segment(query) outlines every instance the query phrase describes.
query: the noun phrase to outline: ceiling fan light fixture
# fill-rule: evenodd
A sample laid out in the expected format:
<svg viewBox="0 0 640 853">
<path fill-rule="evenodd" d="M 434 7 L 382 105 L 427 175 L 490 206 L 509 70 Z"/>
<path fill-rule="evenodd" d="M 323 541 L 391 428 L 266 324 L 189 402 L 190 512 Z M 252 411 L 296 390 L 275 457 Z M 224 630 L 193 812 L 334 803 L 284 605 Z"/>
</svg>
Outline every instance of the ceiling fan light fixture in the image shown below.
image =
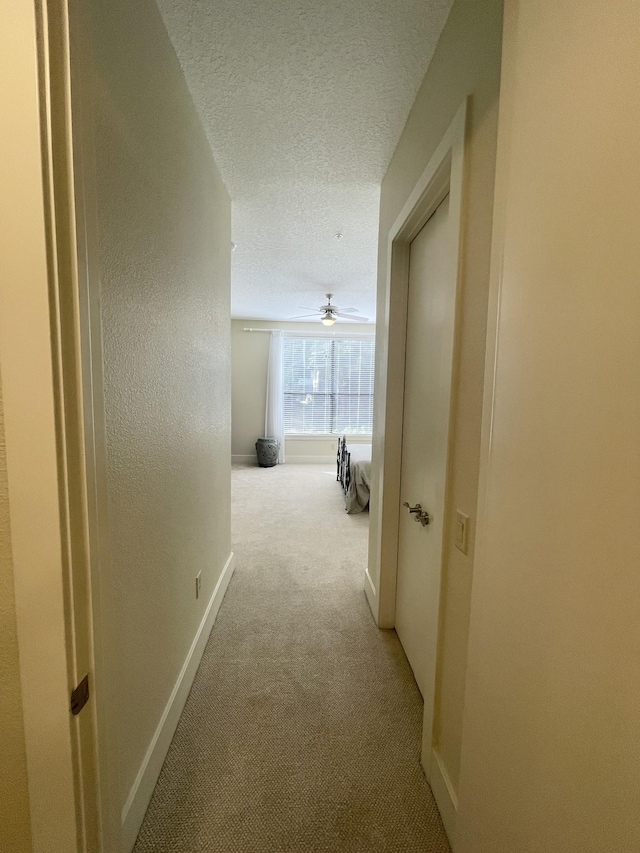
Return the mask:
<svg viewBox="0 0 640 853">
<path fill-rule="evenodd" d="M 321 319 L 322 324 L 326 326 L 332 326 L 335 322 L 335 318 L 331 312 L 327 311 Z"/>
</svg>

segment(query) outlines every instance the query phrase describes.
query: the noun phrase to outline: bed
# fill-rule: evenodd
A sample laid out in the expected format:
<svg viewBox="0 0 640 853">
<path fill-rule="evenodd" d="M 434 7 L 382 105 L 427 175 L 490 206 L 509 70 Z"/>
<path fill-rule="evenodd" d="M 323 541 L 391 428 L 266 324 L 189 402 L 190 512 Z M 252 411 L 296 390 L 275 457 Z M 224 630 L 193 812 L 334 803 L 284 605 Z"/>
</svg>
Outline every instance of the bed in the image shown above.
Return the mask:
<svg viewBox="0 0 640 853">
<path fill-rule="evenodd" d="M 337 464 L 337 480 L 341 484 L 345 497 L 345 507 L 347 513 L 359 513 L 367 509 L 369 504 L 371 473 L 371 444 L 354 443 L 348 446 L 346 436 L 342 436 L 338 441 Z"/>
</svg>

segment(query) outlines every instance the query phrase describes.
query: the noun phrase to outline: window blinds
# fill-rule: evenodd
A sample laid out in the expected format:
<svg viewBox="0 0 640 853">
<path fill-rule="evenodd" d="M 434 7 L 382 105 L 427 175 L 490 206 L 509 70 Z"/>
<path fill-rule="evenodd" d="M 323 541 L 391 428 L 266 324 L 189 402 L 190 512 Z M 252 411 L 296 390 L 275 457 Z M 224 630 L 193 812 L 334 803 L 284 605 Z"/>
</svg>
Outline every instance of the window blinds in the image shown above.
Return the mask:
<svg viewBox="0 0 640 853">
<path fill-rule="evenodd" d="M 286 337 L 284 341 L 283 365 L 284 381 L 284 414 L 285 434 L 371 434 L 373 415 L 374 341 L 343 338 L 302 338 Z"/>
</svg>

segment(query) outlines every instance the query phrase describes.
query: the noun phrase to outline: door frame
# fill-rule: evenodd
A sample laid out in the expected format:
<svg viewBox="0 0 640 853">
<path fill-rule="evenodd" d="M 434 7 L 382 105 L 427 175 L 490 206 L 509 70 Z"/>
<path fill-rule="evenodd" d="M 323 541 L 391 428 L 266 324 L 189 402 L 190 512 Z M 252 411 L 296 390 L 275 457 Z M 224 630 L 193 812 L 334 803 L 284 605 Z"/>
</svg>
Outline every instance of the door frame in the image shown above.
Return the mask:
<svg viewBox="0 0 640 853">
<path fill-rule="evenodd" d="M 112 678 L 109 666 L 110 590 L 106 582 L 107 518 L 99 279 L 97 275 L 97 229 L 87 8 L 80 0 L 37 0 L 31 7 L 21 3 L 0 37 L 11 65 L 13 89 L 23 97 L 8 98 L 3 112 L 21 148 L 3 146 L 3 152 L 16 173 L 3 189 L 3 206 L 11 209 L 7 232 L 17 231 L 5 254 L 12 287 L 1 293 L 0 341 L 17 627 L 33 853 L 121 853 L 122 830 L 118 804 Z M 70 715 L 70 691 L 88 673 L 91 698 L 78 716 Z M 36 443 L 33 423 L 38 423 Z"/>
<path fill-rule="evenodd" d="M 385 451 L 380 479 L 383 484 L 380 532 L 381 549 L 380 574 L 376 602 L 371 589 L 365 589 L 380 628 L 394 628 L 395 618 L 400 500 L 407 306 L 408 300 L 410 247 L 412 241 L 424 226 L 448 192 L 449 204 L 450 241 L 447 249 L 450 286 L 455 292 L 455 310 L 457 315 L 459 302 L 460 256 L 463 218 L 467 100 L 465 99 L 418 180 L 390 230 L 388 240 L 386 304 L 387 329 L 386 348 L 387 352 L 385 400 Z M 436 685 L 436 670 L 428 674 L 423 733 L 422 763 L 429 780 L 434 762 L 432 747 Z M 450 463 L 452 390 L 457 360 L 456 321 L 454 325 L 451 362 L 446 368 L 450 371 L 449 398 L 446 415 L 448 422 L 447 473 Z M 444 513 L 447 507 L 449 478 L 448 472 L 437 510 Z M 439 618 L 429 627 L 432 641 L 437 650 L 439 635 Z M 440 573 L 446 544 L 444 523 Z M 439 612 L 439 599 L 434 605 L 434 611 Z"/>
<path fill-rule="evenodd" d="M 385 332 L 386 368 L 383 387 L 385 416 L 384 456 L 379 479 L 383 485 L 380 521 L 381 556 L 377 591 L 371 582 L 364 587 L 379 628 L 393 628 L 395 620 L 395 594 L 397 574 L 398 534 L 404 392 L 404 383 L 410 244 L 443 199 L 448 189 L 450 197 L 449 215 L 453 236 L 449 248 L 451 276 L 457 290 L 460 274 L 460 249 L 463 218 L 464 168 L 467 103 L 465 99 L 410 194 L 389 232 L 387 258 L 385 315 L 387 320 Z"/>
<path fill-rule="evenodd" d="M 104 407 L 104 383 L 99 252 L 99 229 L 95 159 L 94 92 L 90 11 L 83 0 L 42 0 L 50 5 L 65 7 L 67 59 L 64 71 L 67 91 L 68 122 L 66 144 L 67 167 L 70 175 L 69 204 L 74 230 L 67 250 L 73 254 L 73 276 L 71 284 L 75 297 L 66 332 L 75 342 L 75 360 L 67 369 L 66 381 L 77 385 L 78 450 L 82 459 L 74 485 L 82 491 L 86 557 L 74 573 L 82 572 L 89 595 L 89 625 L 86 634 L 91 647 L 94 696 L 91 710 L 93 722 L 94 775 L 90 798 L 97 815 L 98 853 L 120 853 L 125 847 L 119 780 L 117 718 L 117 672 L 112 651 L 117 639 L 113 626 L 114 600 L 109 568 L 110 562 L 106 426 Z M 75 610 L 74 619 L 86 618 Z"/>
<path fill-rule="evenodd" d="M 65 579 L 68 553 L 65 521 L 64 460 L 60 442 L 56 373 L 59 353 L 53 304 L 58 285 L 54 257 L 51 250 L 51 208 L 48 168 L 50 164 L 49 128 L 42 83 L 47 61 L 44 33 L 47 20 L 40 3 L 7 3 L 0 6 L 0 69 L 3 125 L 12 131 L 0 135 L 0 167 L 2 190 L 0 223 L 0 349 L 7 485 L 3 500 L 8 502 L 10 550 L 3 549 L 12 573 L 18 655 L 21 720 L 14 723 L 23 730 L 31 847 L 35 853 L 75 853 L 80 847 L 82 829 L 77 808 L 76 727 L 69 711 L 69 690 L 75 675 L 72 643 L 67 632 L 68 597 Z"/>
<path fill-rule="evenodd" d="M 68 569 L 67 633 L 73 638 L 75 659 L 82 655 L 90 677 L 91 699 L 78 719 L 84 722 L 77 734 L 76 775 L 79 780 L 77 799 L 86 853 L 121 853 L 124 847 L 118 775 L 118 743 L 115 708 L 117 675 L 110 652 L 116 645 L 113 627 L 113 592 L 108 571 L 110 558 L 108 516 L 106 426 L 104 412 L 102 335 L 94 120 L 92 104 L 94 96 L 89 10 L 83 0 L 39 0 L 48 18 L 44 33 L 49 45 L 49 62 L 42 84 L 50 100 L 50 127 L 52 217 L 51 247 L 59 260 L 61 286 L 55 304 L 62 353 L 58 369 L 60 404 L 59 420 L 67 457 L 72 461 L 66 472 L 66 492 L 75 503 L 69 534 L 71 550 Z M 87 669 L 77 672 L 79 678 Z"/>
<path fill-rule="evenodd" d="M 0 140 L 7 180 L 3 181 L 3 287 L 0 292 L 0 361 L 2 365 L 9 509 L 17 636 L 32 849 L 36 853 L 82 853 L 100 849 L 100 814 L 96 773 L 95 698 L 76 716 L 71 716 L 70 692 L 87 672 L 93 677 L 91 590 L 88 568 L 86 483 L 78 351 L 79 327 L 71 115 L 67 0 L 37 0 L 32 4 L 8 4 L 2 15 L 5 26 L 0 27 L 9 96 L 3 103 L 3 117 L 13 132 Z"/>
</svg>

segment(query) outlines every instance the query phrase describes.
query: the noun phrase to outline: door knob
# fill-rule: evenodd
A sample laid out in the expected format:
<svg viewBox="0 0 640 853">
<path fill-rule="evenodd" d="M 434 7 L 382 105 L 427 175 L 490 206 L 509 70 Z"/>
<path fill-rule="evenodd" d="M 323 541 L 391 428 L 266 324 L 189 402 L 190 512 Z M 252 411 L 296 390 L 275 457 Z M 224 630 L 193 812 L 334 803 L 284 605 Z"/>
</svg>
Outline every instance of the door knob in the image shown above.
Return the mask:
<svg viewBox="0 0 640 853">
<path fill-rule="evenodd" d="M 403 502 L 403 506 L 408 509 L 409 513 L 414 514 L 414 519 L 419 522 L 424 526 L 428 525 L 431 519 L 429 513 L 423 510 L 420 503 L 418 503 L 412 508 L 408 502 Z"/>
</svg>

